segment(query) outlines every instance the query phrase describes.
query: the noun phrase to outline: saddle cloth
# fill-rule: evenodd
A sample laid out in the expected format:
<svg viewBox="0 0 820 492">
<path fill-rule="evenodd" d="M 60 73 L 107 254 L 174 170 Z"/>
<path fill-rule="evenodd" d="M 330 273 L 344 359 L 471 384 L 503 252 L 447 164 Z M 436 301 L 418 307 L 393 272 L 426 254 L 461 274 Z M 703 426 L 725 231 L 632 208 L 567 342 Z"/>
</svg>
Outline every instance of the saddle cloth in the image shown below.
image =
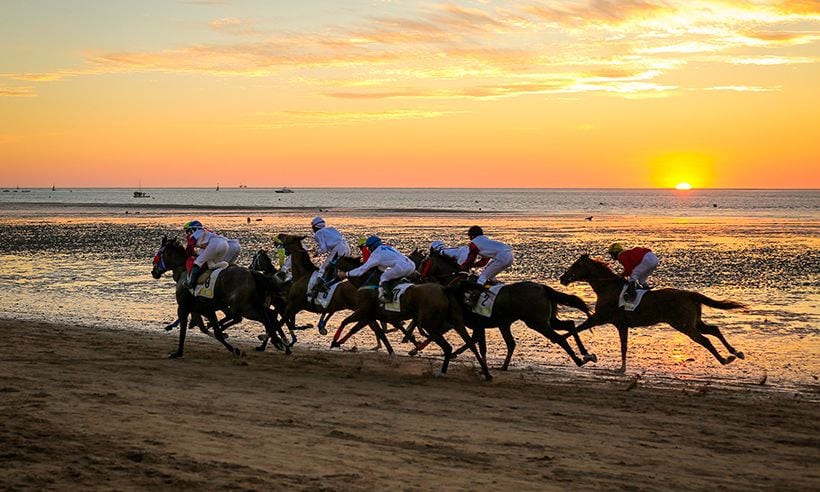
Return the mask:
<svg viewBox="0 0 820 492">
<path fill-rule="evenodd" d="M 197 284 L 194 289 L 194 294 L 195 296 L 213 299 L 214 295 L 214 288 L 219 274 L 229 266 L 226 262 L 220 262 L 217 269 L 208 270 L 199 276 L 197 280 Z"/>
<path fill-rule="evenodd" d="M 414 284 L 410 283 L 399 283 L 392 288 L 393 297 L 393 301 L 389 303 L 384 303 L 384 310 L 394 312 L 401 312 L 401 307 L 400 300 L 405 291 Z"/>
<path fill-rule="evenodd" d="M 625 311 L 633 311 L 637 308 L 641 301 L 643 297 L 648 291 L 647 289 L 636 289 L 636 296 L 634 300 L 630 302 L 625 301 L 624 297 L 629 284 L 625 284 L 623 287 L 619 296 L 618 306 L 623 307 Z"/>
<path fill-rule="evenodd" d="M 499 292 L 506 284 L 500 283 L 494 285 L 480 293 L 479 297 L 475 304 L 472 308 L 472 312 L 481 316 L 487 317 L 491 317 L 494 303 Z"/>
<path fill-rule="evenodd" d="M 327 290 L 318 292 L 316 298 L 312 300 L 313 304 L 323 309 L 327 309 L 332 299 L 336 289 L 341 284 L 340 280 L 330 285 Z M 307 292 L 311 292 L 313 288 L 319 280 L 318 270 L 312 273 L 308 283 Z M 307 301 L 311 302 L 310 296 Z"/>
</svg>

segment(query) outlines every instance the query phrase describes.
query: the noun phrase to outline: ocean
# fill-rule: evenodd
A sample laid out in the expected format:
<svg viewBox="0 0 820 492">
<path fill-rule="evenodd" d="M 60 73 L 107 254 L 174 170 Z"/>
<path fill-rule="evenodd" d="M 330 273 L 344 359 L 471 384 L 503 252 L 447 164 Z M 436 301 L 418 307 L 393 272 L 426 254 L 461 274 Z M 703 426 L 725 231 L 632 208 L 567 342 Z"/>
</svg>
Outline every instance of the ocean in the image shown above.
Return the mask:
<svg viewBox="0 0 820 492">
<path fill-rule="evenodd" d="M 406 253 L 440 239 L 449 244 L 466 244 L 466 229 L 473 224 L 482 225 L 487 235 L 512 245 L 516 259 L 511 269 L 500 276 L 503 281 L 534 280 L 582 297 L 593 307 L 594 294 L 585 283 L 562 287 L 556 279 L 583 252 L 604 259 L 607 245 L 613 242 L 650 247 L 662 260 L 649 282 L 657 286 L 695 290 L 714 298 L 739 300 L 750 307 L 740 311 L 703 310 L 705 321 L 718 325 L 729 341 L 748 356 L 725 367 L 718 364 L 706 350 L 664 324 L 630 330 L 628 374 L 641 374 L 648 385 L 711 384 L 736 387 L 745 391 L 789 391 L 819 398 L 820 355 L 820 190 L 673 190 L 513 189 L 293 189 L 294 193 L 277 193 L 272 189 L 145 189 L 148 198 L 133 198 L 133 189 L 0 189 L 0 311 L 5 318 L 72 323 L 83 326 L 157 331 L 176 317 L 172 280 L 150 278 L 151 260 L 163 235 L 182 237 L 181 224 L 194 218 L 242 243 L 240 263 L 247 264 L 256 249 L 272 249 L 272 237 L 279 232 L 310 234 L 309 220 L 317 214 L 344 233 L 351 244 L 358 237 L 376 233 Z M 611 371 L 620 365 L 617 331 L 610 324 L 582 334 L 585 344 L 599 356 L 599 363 L 576 369 L 561 350 L 522 325 L 513 326 L 518 345 L 510 370 L 550 371 L 566 377 L 619 377 Z M 248 320 L 229 332 L 246 349 L 254 345 L 262 327 Z M 504 343 L 494 331 L 490 335 L 489 363 L 497 368 L 504 356 Z M 329 347 L 329 338 L 310 330 L 300 334 L 300 343 L 319 349 Z M 350 340 L 362 350 L 373 345 L 372 335 L 363 333 Z M 563 308 L 560 316 L 581 322 L 584 315 Z M 315 322 L 316 316 L 302 313 L 299 322 Z M 168 333 L 169 353 L 175 346 L 176 333 Z M 339 312 L 328 325 L 333 329 L 345 315 Z M 430 348 L 425 356 L 437 357 L 436 349 Z M 394 343 L 400 353 L 410 347 Z"/>
</svg>

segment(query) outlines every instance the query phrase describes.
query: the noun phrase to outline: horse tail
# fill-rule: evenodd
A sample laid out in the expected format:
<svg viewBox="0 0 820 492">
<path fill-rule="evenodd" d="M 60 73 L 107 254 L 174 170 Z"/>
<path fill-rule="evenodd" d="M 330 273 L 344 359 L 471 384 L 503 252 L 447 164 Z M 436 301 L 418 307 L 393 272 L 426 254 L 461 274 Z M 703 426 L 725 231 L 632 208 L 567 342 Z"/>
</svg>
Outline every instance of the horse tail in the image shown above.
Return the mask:
<svg viewBox="0 0 820 492">
<path fill-rule="evenodd" d="M 707 306 L 719 309 L 731 309 L 746 308 L 744 304 L 735 301 L 723 300 L 715 300 L 696 292 L 690 292 L 689 295 L 695 301 Z"/>
<path fill-rule="evenodd" d="M 576 308 L 583 312 L 588 316 L 590 315 L 589 309 L 584 301 L 578 296 L 563 293 L 545 285 L 541 285 L 547 298 L 559 304 Z"/>
</svg>

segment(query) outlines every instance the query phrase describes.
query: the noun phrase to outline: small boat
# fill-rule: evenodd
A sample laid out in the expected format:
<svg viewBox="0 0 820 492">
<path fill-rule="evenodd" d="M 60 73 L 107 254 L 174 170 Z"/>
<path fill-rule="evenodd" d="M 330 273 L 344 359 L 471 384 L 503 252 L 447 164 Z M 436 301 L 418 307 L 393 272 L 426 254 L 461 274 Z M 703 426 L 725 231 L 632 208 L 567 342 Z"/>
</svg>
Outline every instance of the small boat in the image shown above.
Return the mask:
<svg viewBox="0 0 820 492">
<path fill-rule="evenodd" d="M 275 190 L 274 189 L 275 193 L 293 193 L 295 192 L 291 189 L 286 187 L 283 187 L 283 188 Z"/>
<path fill-rule="evenodd" d="M 150 196 L 147 192 L 139 191 L 134 191 L 133 195 L 135 199 L 136 198 L 150 198 Z"/>
</svg>

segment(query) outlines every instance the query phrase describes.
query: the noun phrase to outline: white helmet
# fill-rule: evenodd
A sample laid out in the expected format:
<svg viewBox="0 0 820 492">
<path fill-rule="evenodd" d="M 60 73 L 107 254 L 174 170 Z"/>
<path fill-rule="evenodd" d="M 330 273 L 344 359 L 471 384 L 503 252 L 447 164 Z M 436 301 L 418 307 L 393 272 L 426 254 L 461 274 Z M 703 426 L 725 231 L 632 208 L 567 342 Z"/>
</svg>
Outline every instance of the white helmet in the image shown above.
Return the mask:
<svg viewBox="0 0 820 492">
<path fill-rule="evenodd" d="M 315 229 L 325 228 L 325 222 L 323 218 L 318 216 L 314 218 L 313 218 L 311 222 L 311 226 Z"/>
<path fill-rule="evenodd" d="M 436 252 L 440 253 L 445 247 L 445 245 L 443 241 L 439 240 L 433 240 L 430 245 L 430 249 Z"/>
</svg>

